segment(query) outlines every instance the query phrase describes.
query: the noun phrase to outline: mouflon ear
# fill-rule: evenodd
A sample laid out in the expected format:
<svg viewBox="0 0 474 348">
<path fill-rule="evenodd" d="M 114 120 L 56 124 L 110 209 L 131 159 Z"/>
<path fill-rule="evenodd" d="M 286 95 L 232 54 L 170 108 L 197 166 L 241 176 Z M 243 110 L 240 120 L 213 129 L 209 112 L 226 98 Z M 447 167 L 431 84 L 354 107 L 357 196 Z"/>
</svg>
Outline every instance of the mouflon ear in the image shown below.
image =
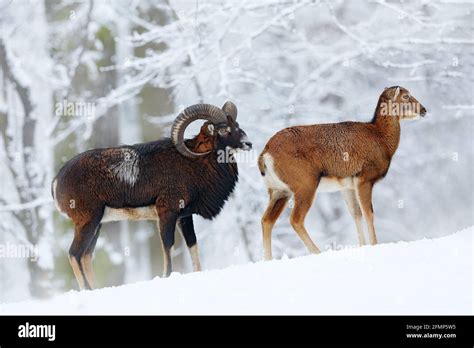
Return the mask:
<svg viewBox="0 0 474 348">
<path fill-rule="evenodd" d="M 230 126 L 235 126 L 237 124 L 235 118 L 234 118 L 230 115 L 228 115 L 227 118 L 227 124 Z"/>
<path fill-rule="evenodd" d="M 234 119 L 232 120 L 236 121 L 238 111 L 236 105 L 230 101 L 228 101 L 222 106 L 222 110 L 225 112 L 226 116 L 230 116 L 229 115 Z"/>
<path fill-rule="evenodd" d="M 396 100 L 398 96 L 400 93 L 400 88 L 398 85 L 394 93 L 394 95 L 392 99 L 395 100 Z"/>
</svg>

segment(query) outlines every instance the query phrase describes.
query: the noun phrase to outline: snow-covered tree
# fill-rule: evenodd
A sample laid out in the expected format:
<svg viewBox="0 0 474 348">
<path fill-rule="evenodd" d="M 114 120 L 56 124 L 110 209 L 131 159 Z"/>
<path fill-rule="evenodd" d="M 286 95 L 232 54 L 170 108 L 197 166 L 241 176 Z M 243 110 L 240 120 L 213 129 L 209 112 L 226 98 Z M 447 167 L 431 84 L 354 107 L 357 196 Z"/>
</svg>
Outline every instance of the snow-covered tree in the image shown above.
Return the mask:
<svg viewBox="0 0 474 348">
<path fill-rule="evenodd" d="M 50 139 L 45 131 L 52 119 L 52 63 L 48 51 L 48 31 L 43 3 L 39 2 L 34 6 L 25 2 L 21 2 L 14 8 L 6 6 L 0 14 L 1 29 L 0 34 L 0 104 L 2 104 L 0 134 L 2 177 L 3 188 L 0 192 L 0 216 L 0 222 L 3 239 L 32 249 L 37 248 L 38 260 L 26 262 L 30 277 L 29 282 L 30 294 L 37 296 L 45 296 L 52 285 L 53 256 L 51 250 L 53 246 L 52 235 L 52 210 L 50 205 L 46 205 L 52 173 L 52 154 L 50 150 Z"/>
</svg>

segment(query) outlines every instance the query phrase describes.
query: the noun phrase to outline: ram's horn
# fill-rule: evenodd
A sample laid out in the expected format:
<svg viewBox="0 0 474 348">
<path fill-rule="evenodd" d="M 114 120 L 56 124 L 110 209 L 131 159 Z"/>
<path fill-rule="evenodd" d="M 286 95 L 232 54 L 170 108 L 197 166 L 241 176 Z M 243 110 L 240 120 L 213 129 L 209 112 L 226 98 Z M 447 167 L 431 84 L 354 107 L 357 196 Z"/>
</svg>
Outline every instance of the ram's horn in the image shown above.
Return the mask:
<svg viewBox="0 0 474 348">
<path fill-rule="evenodd" d="M 207 120 L 216 125 L 220 123 L 227 122 L 226 115 L 224 111 L 215 106 L 207 104 L 196 104 L 187 108 L 180 113 L 174 122 L 171 129 L 171 138 L 177 150 L 184 156 L 192 158 L 206 155 L 210 152 L 196 153 L 187 148 L 184 142 L 184 134 L 187 127 L 193 122 L 199 119 Z"/>
</svg>

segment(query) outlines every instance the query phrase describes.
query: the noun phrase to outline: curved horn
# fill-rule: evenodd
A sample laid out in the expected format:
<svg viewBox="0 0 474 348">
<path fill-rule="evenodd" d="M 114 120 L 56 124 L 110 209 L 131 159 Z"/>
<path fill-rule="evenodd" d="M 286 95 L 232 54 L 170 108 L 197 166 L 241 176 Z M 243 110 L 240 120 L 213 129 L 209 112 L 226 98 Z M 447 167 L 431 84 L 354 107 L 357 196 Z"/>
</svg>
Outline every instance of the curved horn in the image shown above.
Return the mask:
<svg viewBox="0 0 474 348">
<path fill-rule="evenodd" d="M 226 122 L 226 117 L 224 111 L 210 104 L 196 104 L 187 108 L 180 113 L 174 122 L 171 129 L 171 138 L 177 150 L 184 156 L 191 158 L 207 155 L 210 152 L 200 153 L 195 153 L 187 148 L 184 142 L 184 137 L 185 129 L 193 122 L 199 119 L 207 120 L 214 124 Z"/>
<path fill-rule="evenodd" d="M 228 101 L 222 106 L 222 110 L 225 112 L 226 116 L 228 115 L 232 117 L 235 122 L 236 120 L 238 111 L 236 105 L 230 101 Z"/>
</svg>

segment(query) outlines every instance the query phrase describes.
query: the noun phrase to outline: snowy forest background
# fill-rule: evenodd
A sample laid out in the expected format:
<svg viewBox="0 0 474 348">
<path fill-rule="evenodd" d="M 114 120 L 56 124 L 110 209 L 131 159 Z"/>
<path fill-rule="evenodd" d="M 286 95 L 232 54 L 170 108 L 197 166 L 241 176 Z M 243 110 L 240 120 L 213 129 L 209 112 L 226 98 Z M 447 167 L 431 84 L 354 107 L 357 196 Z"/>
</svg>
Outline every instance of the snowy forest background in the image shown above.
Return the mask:
<svg viewBox="0 0 474 348">
<path fill-rule="evenodd" d="M 387 86 L 402 85 L 427 107 L 429 114 L 420 121 L 402 124 L 401 144 L 387 176 L 374 190 L 375 221 L 380 243 L 448 235 L 473 224 L 473 124 L 474 6 L 472 1 L 302 1 L 244 1 L 92 0 L 88 1 L 0 0 L 0 246 L 25 247 L 38 253 L 34 259 L 0 254 L 0 302 L 50 295 L 77 287 L 66 255 L 73 236 L 71 222 L 57 213 L 51 200 L 50 183 L 59 168 L 76 153 L 92 148 L 155 140 L 168 135 L 170 124 L 182 108 L 202 101 L 219 106 L 231 99 L 239 107 L 239 122 L 255 146 L 252 154 L 241 158 L 239 185 L 221 214 L 213 221 L 194 218 L 204 269 L 223 268 L 233 264 L 262 260 L 260 219 L 268 198 L 255 162 L 267 139 L 278 130 L 290 125 L 370 119 L 381 91 Z M 162 263 L 160 240 L 153 222 L 105 223 L 97 245 L 94 263 L 100 287 L 151 279 L 161 273 Z M 312 238 L 322 250 L 357 244 L 355 226 L 339 193 L 319 194 L 306 222 Z M 274 228 L 274 257 L 305 255 L 307 250 L 288 224 L 288 209 Z M 184 242 L 178 236 L 173 259 L 174 271 L 189 272 L 191 265 Z M 71 114 L 60 108 L 71 104 L 85 106 L 81 112 Z M 198 129 L 196 125 L 186 133 L 191 135 Z"/>
</svg>

